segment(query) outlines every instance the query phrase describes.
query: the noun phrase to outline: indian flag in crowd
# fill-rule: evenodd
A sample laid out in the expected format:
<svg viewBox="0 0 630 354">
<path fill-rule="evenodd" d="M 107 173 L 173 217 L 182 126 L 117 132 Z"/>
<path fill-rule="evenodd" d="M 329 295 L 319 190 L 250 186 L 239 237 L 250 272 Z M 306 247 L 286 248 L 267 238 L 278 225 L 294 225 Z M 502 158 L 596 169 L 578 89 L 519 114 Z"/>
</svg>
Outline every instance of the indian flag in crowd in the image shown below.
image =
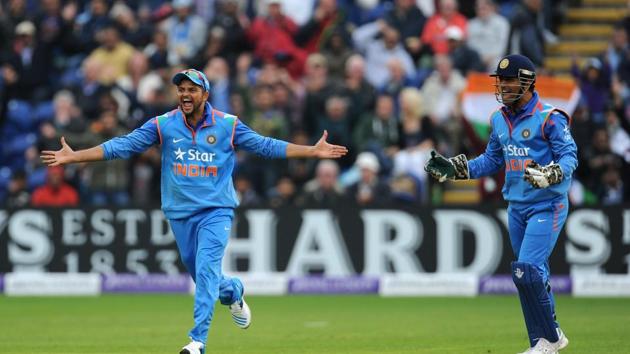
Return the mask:
<svg viewBox="0 0 630 354">
<path fill-rule="evenodd" d="M 489 131 L 489 119 L 491 114 L 501 106 L 496 100 L 494 89 L 495 78 L 487 76 L 489 74 L 475 73 L 470 73 L 467 78 L 467 85 L 462 98 L 463 113 L 466 118 L 474 127 L 480 137 L 487 139 Z M 580 98 L 579 88 L 573 80 L 569 78 L 561 78 L 546 76 L 540 76 L 536 78 L 535 88 L 540 97 L 543 101 L 563 110 L 572 115 L 576 108 Z"/>
</svg>

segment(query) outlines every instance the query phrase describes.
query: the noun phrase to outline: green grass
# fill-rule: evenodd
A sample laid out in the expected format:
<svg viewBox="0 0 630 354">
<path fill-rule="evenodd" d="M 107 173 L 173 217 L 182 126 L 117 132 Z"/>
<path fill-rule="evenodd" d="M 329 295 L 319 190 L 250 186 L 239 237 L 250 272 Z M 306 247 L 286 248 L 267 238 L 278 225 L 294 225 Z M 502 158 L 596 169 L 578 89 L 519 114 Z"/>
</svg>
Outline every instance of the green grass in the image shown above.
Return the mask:
<svg viewBox="0 0 630 354">
<path fill-rule="evenodd" d="M 516 353 L 528 347 L 516 296 L 465 298 L 381 298 L 374 296 L 318 296 L 252 297 L 247 298 L 254 315 L 252 327 L 244 332 L 234 326 L 226 308 L 219 306 L 209 337 L 207 353 L 273 353 Z M 17 298 L 0 296 L 0 353 L 176 353 L 187 341 L 186 335 L 191 323 L 192 297 L 176 295 L 109 295 L 95 298 Z M 581 299 L 561 297 L 557 299 L 560 321 L 571 342 L 563 353 L 630 353 L 630 299 Z"/>
</svg>

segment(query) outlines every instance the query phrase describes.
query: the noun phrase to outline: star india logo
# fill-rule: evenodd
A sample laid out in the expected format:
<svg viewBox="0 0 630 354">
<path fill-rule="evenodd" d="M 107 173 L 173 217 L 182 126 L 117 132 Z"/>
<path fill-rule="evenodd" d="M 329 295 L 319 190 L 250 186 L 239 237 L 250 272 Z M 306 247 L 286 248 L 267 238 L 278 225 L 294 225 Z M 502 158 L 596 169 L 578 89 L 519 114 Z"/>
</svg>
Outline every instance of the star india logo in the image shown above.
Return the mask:
<svg viewBox="0 0 630 354">
<path fill-rule="evenodd" d="M 180 148 L 179 148 L 175 151 L 174 151 L 177 160 L 183 160 L 186 152 L 184 151 Z"/>
<path fill-rule="evenodd" d="M 515 274 L 517 278 L 521 279 L 524 274 L 524 273 L 520 268 L 516 268 Z"/>
</svg>

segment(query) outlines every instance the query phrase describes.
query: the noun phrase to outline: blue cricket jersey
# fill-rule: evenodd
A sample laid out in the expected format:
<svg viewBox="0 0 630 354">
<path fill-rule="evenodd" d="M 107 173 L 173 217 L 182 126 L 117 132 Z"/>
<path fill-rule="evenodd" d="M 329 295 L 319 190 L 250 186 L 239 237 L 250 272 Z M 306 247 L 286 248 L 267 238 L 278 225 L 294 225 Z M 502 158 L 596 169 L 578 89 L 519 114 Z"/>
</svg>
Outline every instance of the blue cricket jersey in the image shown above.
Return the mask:
<svg viewBox="0 0 630 354">
<path fill-rule="evenodd" d="M 233 186 L 232 175 L 235 162 L 235 148 L 241 148 L 268 158 L 285 158 L 287 142 L 259 135 L 244 124 L 235 116 L 214 109 L 206 102 L 203 120 L 198 127 L 194 128 L 189 126 L 183 113 L 178 109 L 153 118 L 127 135 L 112 139 L 102 144 L 105 159 L 128 158 L 133 154 L 144 151 L 154 144 L 159 143 L 162 151 L 161 191 L 162 207 L 166 217 L 170 219 L 186 218 L 207 208 L 222 207 L 235 208 L 239 203 Z"/>
<path fill-rule="evenodd" d="M 485 153 L 470 161 L 468 165 L 471 178 L 477 178 L 496 173 L 505 165 L 505 183 L 502 191 L 504 199 L 511 202 L 518 202 L 529 203 L 552 199 L 560 195 L 566 195 L 570 186 L 572 175 L 577 165 L 577 148 L 570 131 L 570 118 L 566 113 L 540 101 L 535 91 L 532 98 L 519 112 L 513 113 L 505 106 L 493 113 L 490 119 L 492 129 Z M 553 162 L 558 163 L 563 171 L 563 181 L 544 189 L 536 189 L 523 179 L 525 166 L 532 160 L 543 166 Z"/>
</svg>

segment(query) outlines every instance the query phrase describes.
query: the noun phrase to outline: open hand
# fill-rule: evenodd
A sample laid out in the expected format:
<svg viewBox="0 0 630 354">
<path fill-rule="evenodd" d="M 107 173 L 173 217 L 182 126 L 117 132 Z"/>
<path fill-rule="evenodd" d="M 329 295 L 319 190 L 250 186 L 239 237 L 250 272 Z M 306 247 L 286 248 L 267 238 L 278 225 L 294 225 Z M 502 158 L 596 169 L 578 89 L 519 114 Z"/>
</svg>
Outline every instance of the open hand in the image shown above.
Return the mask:
<svg viewBox="0 0 630 354">
<path fill-rule="evenodd" d="M 49 166 L 55 166 L 62 165 L 73 162 L 74 151 L 66 142 L 64 137 L 61 137 L 60 141 L 62 146 L 61 150 L 53 151 L 42 151 L 40 157 L 45 164 Z"/>
<path fill-rule="evenodd" d="M 326 129 L 322 136 L 319 140 L 314 147 L 315 156 L 319 158 L 339 158 L 347 154 L 348 150 L 346 147 L 342 146 L 329 144 L 326 140 L 328 136 Z"/>
</svg>

